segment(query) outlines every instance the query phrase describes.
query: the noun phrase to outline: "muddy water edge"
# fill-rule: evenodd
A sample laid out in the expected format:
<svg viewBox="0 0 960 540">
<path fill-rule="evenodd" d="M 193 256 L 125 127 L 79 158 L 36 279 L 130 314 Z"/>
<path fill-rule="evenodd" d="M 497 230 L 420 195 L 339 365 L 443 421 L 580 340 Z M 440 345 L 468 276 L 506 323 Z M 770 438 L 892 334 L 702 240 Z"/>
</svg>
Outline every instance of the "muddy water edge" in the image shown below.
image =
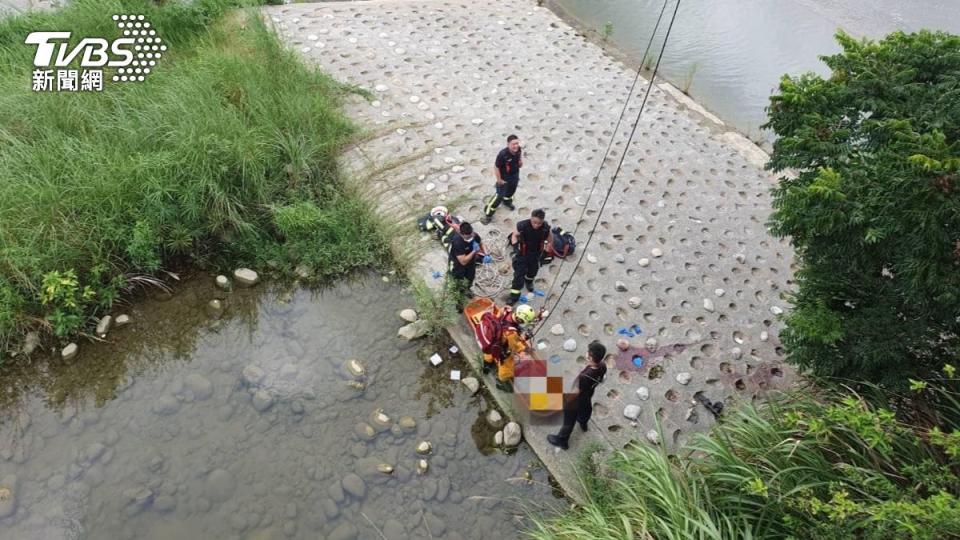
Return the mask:
<svg viewBox="0 0 960 540">
<path fill-rule="evenodd" d="M 84 345 L 79 355 L 67 364 L 54 357 L 5 366 L 0 375 L 0 481 L 10 488 L 0 503 L 0 539 L 115 538 L 119 539 L 218 538 L 515 538 L 521 536 L 528 512 L 550 511 L 565 504 L 551 489 L 549 476 L 525 444 L 509 454 L 490 447 L 492 433 L 485 420 L 488 399 L 449 379 L 450 369 L 468 370 L 465 360 L 439 344 L 408 343 L 396 338 L 397 312 L 413 303 L 408 292 L 373 275 L 321 290 L 275 284 L 227 292 L 214 288 L 212 276 L 198 274 L 171 294 L 139 302 L 129 308 L 133 324 L 113 331 L 105 343 Z M 344 364 L 353 357 L 361 362 L 365 374 L 353 377 Z M 220 317 L 212 316 L 206 306 L 215 297 L 226 307 Z M 433 368 L 426 358 L 439 350 L 446 362 Z M 433 446 L 429 455 L 419 456 L 415 447 L 424 440 Z M 417 470 L 420 458 L 429 464 L 424 475 Z"/>
</svg>

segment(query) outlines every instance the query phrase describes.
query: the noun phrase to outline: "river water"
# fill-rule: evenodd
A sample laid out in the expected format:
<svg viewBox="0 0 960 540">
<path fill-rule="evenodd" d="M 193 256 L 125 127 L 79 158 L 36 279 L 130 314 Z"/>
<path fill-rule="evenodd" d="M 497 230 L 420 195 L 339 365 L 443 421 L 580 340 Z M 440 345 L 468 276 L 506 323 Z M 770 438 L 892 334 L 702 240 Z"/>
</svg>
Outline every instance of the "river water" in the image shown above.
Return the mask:
<svg viewBox="0 0 960 540">
<path fill-rule="evenodd" d="M 463 359 L 442 349 L 446 362 L 435 368 L 426 361 L 436 348 L 399 341 L 397 312 L 412 302 L 407 293 L 375 276 L 315 293 L 304 288 L 218 291 L 208 276 L 187 281 L 172 297 L 147 300 L 129 308 L 135 322 L 108 335 L 111 343 L 82 346 L 80 355 L 69 364 L 58 361 L 5 365 L 0 395 L 5 416 L 0 432 L 0 484 L 13 489 L 0 504 L 0 514 L 14 502 L 12 515 L 0 521 L 0 538 L 13 540 L 102 539 L 278 539 L 517 538 L 528 514 L 559 506 L 546 472 L 525 445 L 508 455 L 489 447 L 492 434 L 483 414 L 487 402 L 448 378 L 451 368 L 467 369 Z M 366 371 L 363 391 L 351 386 L 344 362 L 359 358 Z M 416 445 L 423 440 L 433 444 L 426 474 L 418 474 Z M 225 317 L 210 319 L 203 306 L 212 297 L 224 298 Z M 391 419 L 380 428 L 370 416 L 380 408 Z M 395 467 L 391 475 L 376 470 L 381 464 Z M 366 425 L 377 426 L 374 437 L 365 431 Z"/>
<path fill-rule="evenodd" d="M 878 38 L 894 30 L 915 31 L 923 28 L 960 33 L 960 0 L 683 0 L 660 68 L 660 74 L 681 89 L 687 89 L 692 97 L 755 141 L 772 142 L 772 133 L 761 131 L 759 126 L 766 121 L 764 110 L 782 75 L 813 71 L 824 75 L 829 73 L 817 57 L 840 51 L 833 37 L 838 27 L 857 37 Z M 608 21 L 612 22 L 609 43 L 639 64 L 664 0 L 549 0 L 553 9 L 576 20 L 587 29 L 601 31 Z M 654 41 L 652 51 L 659 52 L 674 1 L 669 0 L 667 12 Z"/>
</svg>

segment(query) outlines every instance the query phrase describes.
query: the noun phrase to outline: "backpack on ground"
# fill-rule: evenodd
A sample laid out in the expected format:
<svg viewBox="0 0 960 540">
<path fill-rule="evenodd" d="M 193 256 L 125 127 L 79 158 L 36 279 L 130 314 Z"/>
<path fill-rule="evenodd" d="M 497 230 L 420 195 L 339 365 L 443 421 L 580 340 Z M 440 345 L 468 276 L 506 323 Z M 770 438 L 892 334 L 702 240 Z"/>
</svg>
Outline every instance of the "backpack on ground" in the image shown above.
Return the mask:
<svg viewBox="0 0 960 540">
<path fill-rule="evenodd" d="M 576 246 L 576 241 L 572 233 L 566 231 L 560 227 L 554 227 L 552 230 L 553 242 L 546 245 L 541 255 L 541 264 L 548 264 L 556 258 L 563 259 L 574 253 Z"/>
</svg>

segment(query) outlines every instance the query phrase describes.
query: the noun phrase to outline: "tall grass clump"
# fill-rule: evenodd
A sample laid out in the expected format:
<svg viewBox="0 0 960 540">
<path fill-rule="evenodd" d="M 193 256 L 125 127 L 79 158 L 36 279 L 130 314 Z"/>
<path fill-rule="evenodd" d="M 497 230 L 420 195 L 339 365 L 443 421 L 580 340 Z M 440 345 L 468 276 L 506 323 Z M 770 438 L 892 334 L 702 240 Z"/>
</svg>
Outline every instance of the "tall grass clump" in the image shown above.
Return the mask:
<svg viewBox="0 0 960 540">
<path fill-rule="evenodd" d="M 307 265 L 322 280 L 376 263 L 386 254 L 369 211 L 341 185 L 335 157 L 356 130 L 339 110 L 345 88 L 326 76 L 307 68 L 281 45 L 255 14 L 227 10 L 236 4 L 228 0 L 156 3 L 136 0 L 77 0 L 63 10 L 0 20 L 0 345 L 5 350 L 27 328 L 40 328 L 62 337 L 83 329 L 121 293 L 133 277 L 188 263 L 221 268 L 236 264 L 289 271 L 296 265 Z M 143 13 L 169 48 L 146 81 L 130 84 L 105 83 L 103 92 L 38 93 L 30 89 L 33 48 L 23 45 L 26 34 L 37 29 L 69 29 L 76 36 L 116 36 L 111 13 Z"/>
<path fill-rule="evenodd" d="M 939 413 L 909 418 L 910 426 L 892 411 L 906 409 L 915 396 L 892 396 L 873 388 L 868 396 L 844 390 L 795 393 L 764 405 L 742 404 L 733 408 L 712 433 L 699 435 L 675 455 L 645 444 L 633 446 L 612 456 L 606 480 L 585 482 L 588 504 L 563 516 L 541 519 L 530 533 L 533 538 L 600 539 L 650 538 L 669 539 L 793 538 L 798 539 L 940 539 L 960 536 L 960 480 L 960 445 L 958 383 L 948 365 L 949 376 L 934 382 L 914 384 L 918 392 L 937 394 Z"/>
</svg>

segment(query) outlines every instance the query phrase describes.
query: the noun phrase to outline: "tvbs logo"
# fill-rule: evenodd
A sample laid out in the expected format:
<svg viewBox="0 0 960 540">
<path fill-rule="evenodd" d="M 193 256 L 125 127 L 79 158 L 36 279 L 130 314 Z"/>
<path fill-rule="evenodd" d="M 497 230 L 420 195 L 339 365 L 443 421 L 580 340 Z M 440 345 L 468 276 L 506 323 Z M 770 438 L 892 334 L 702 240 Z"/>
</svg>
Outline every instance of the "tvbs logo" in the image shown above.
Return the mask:
<svg viewBox="0 0 960 540">
<path fill-rule="evenodd" d="M 124 15 L 112 15 L 123 36 L 110 40 L 100 37 L 84 37 L 74 45 L 70 44 L 71 32 L 55 31 L 41 31 L 29 33 L 24 44 L 37 46 L 34 59 L 33 91 L 101 91 L 103 86 L 104 68 L 114 68 L 112 80 L 116 82 L 131 82 L 144 81 L 167 49 L 151 24 L 141 15 Z"/>
</svg>

